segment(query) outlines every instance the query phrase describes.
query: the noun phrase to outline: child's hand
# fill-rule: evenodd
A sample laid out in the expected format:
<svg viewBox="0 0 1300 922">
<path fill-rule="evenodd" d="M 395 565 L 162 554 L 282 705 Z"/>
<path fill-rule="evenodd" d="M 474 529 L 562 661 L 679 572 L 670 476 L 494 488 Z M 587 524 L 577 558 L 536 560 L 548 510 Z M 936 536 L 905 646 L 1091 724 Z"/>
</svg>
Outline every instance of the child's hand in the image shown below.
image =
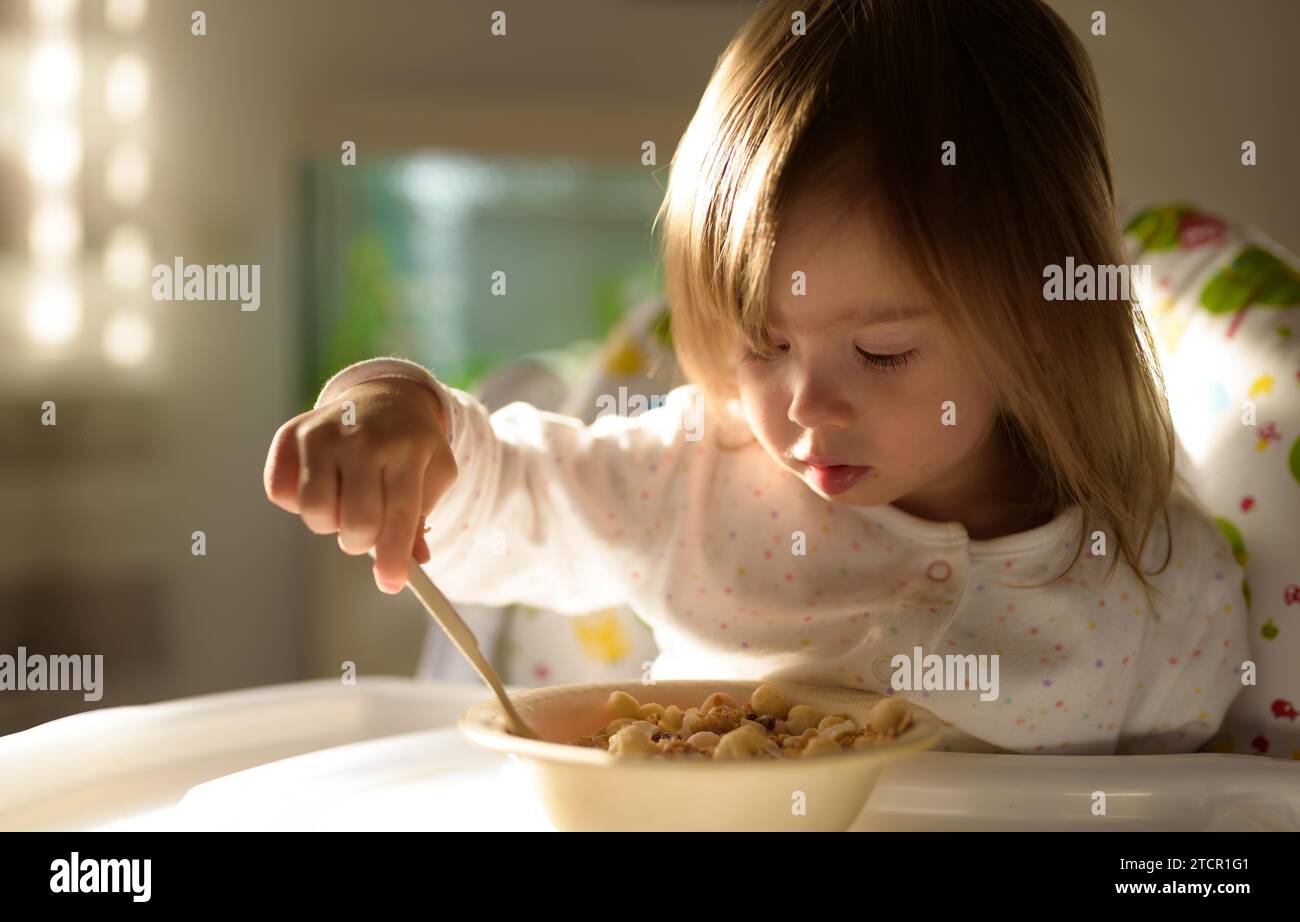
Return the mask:
<svg viewBox="0 0 1300 922">
<path fill-rule="evenodd" d="M 370 380 L 347 389 L 335 400 L 283 423 L 272 440 L 264 472 L 264 484 L 269 500 L 297 515 L 317 534 L 338 533 L 338 544 L 347 554 L 360 555 L 375 549 L 374 578 L 382 591 L 397 594 L 405 584 L 412 555 L 422 564 L 431 558 L 421 525 L 458 473 L 446 435 L 447 422 L 441 400 L 422 383 L 395 377 Z"/>
</svg>

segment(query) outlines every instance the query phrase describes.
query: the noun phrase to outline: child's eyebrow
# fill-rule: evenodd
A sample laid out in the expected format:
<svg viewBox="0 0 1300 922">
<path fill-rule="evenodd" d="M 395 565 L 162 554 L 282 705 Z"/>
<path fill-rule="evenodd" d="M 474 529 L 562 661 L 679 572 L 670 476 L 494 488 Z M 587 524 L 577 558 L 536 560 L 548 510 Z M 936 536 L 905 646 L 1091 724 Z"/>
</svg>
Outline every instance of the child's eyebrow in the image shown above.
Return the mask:
<svg viewBox="0 0 1300 922">
<path fill-rule="evenodd" d="M 815 331 L 819 336 L 876 325 L 926 317 L 935 313 L 931 307 L 919 305 L 862 306 L 842 313 Z"/>
</svg>

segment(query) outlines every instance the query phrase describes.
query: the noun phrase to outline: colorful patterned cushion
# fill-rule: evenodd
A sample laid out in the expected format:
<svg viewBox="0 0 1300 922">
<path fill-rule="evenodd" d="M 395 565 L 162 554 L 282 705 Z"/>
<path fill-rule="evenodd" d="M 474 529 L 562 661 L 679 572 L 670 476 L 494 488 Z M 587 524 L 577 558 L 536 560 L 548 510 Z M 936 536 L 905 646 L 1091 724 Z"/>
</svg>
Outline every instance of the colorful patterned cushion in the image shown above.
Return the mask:
<svg viewBox="0 0 1300 922">
<path fill-rule="evenodd" d="M 1300 758 L 1300 526 L 1300 261 L 1262 234 L 1188 205 L 1174 204 L 1141 209 L 1124 222 L 1130 261 L 1150 266 L 1152 291 L 1144 297 L 1143 309 L 1155 333 L 1180 446 L 1179 467 L 1215 517 L 1245 571 L 1256 685 L 1246 685 L 1207 750 Z"/>
</svg>

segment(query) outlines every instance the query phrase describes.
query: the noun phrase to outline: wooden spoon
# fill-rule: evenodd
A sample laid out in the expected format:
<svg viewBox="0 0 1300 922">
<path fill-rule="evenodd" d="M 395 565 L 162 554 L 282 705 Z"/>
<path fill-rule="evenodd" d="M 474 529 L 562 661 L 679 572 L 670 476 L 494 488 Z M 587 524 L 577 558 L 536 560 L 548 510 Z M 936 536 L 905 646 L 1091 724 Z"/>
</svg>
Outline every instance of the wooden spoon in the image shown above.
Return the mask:
<svg viewBox="0 0 1300 922">
<path fill-rule="evenodd" d="M 413 561 L 410 567 L 408 585 L 428 612 L 447 634 L 455 645 L 494 692 L 504 710 L 509 731 L 515 735 L 531 739 L 541 738 L 521 717 L 512 703 L 497 673 L 481 651 L 475 636 L 455 609 L 424 571 L 418 563 Z"/>
</svg>

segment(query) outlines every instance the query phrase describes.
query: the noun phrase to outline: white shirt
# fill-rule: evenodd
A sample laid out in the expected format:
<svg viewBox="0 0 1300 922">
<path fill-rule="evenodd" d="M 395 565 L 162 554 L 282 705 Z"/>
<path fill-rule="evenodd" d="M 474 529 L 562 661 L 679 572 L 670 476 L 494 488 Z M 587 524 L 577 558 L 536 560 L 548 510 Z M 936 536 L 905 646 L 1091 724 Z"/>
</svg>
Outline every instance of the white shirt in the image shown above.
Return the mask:
<svg viewBox="0 0 1300 922">
<path fill-rule="evenodd" d="M 451 599 L 489 605 L 521 603 L 573 615 L 626 603 L 652 627 L 659 651 L 653 678 L 778 679 L 855 687 L 902 696 L 967 733 L 1011 752 L 1072 754 L 1193 751 L 1212 737 L 1241 686 L 1239 667 L 1250 656 L 1242 570 L 1217 527 L 1180 496 L 1169 501 L 1174 551 L 1167 570 L 1151 579 L 1165 594 L 1156 623 L 1134 574 L 1121 559 L 1109 584 L 1102 581 L 1111 559 L 1090 554 L 1091 537 L 1068 580 L 1051 589 L 1018 589 L 1016 581 L 1042 581 L 1062 571 L 1077 542 L 1081 512 L 1076 506 L 1041 527 L 989 540 L 971 540 L 962 524 L 925 521 L 889 505 L 858 507 L 826 501 L 751 440 L 741 449 L 721 446 L 699 414 L 701 395 L 695 385 L 676 388 L 660 406 L 635 417 L 603 416 L 590 425 L 516 401 L 491 415 L 471 394 L 444 385 L 419 365 L 390 357 L 351 365 L 328 381 L 316 403 L 321 407 L 361 380 L 391 374 L 427 382 L 450 409 L 451 442 L 460 475 L 427 520 L 432 558 L 424 568 Z M 963 689 L 891 689 L 895 653 L 913 657 L 920 654 L 998 656 L 996 699 L 975 684 Z M 1142 564 L 1150 572 L 1165 558 L 1165 529 L 1158 521 Z"/>
</svg>

